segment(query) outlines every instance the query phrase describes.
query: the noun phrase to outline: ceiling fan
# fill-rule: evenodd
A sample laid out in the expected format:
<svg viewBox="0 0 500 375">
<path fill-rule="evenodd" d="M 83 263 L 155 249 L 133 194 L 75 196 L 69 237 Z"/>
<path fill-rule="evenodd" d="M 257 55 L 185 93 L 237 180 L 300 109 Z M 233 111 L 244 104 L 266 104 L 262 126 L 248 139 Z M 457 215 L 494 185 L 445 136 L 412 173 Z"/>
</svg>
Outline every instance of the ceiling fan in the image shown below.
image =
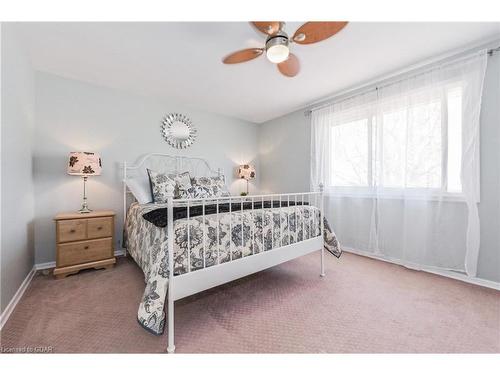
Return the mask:
<svg viewBox="0 0 500 375">
<path fill-rule="evenodd" d="M 265 47 L 261 48 L 250 48 L 237 51 L 227 56 L 223 59 L 223 64 L 233 64 L 245 62 L 257 58 L 265 52 L 268 60 L 277 65 L 279 71 L 284 75 L 288 77 L 294 77 L 300 72 L 300 64 L 298 59 L 294 54 L 290 53 L 290 43 L 306 44 L 310 44 L 322 41 L 334 35 L 344 28 L 348 22 L 308 22 L 304 24 L 293 34 L 291 39 L 285 31 L 285 22 L 275 21 L 268 21 L 266 22 L 250 22 L 254 27 L 261 32 L 267 35 Z"/>
</svg>

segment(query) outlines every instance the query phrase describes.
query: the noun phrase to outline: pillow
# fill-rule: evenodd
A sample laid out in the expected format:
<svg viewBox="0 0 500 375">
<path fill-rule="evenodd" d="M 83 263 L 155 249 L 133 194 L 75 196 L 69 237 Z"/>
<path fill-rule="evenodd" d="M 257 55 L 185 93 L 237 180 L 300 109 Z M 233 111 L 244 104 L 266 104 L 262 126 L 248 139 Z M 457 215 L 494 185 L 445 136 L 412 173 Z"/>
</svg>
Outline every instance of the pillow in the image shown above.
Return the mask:
<svg viewBox="0 0 500 375">
<path fill-rule="evenodd" d="M 189 198 L 187 191 L 192 186 L 189 172 L 185 172 L 177 174 L 169 174 L 157 172 L 147 169 L 150 181 L 150 187 L 154 202 L 157 203 L 166 203 L 167 199 L 167 186 L 172 185 L 174 186 L 174 198 Z"/>
<path fill-rule="evenodd" d="M 144 204 L 152 202 L 153 198 L 151 193 L 151 189 L 149 181 L 144 178 L 128 178 L 125 182 L 127 186 L 138 202 L 140 204 Z"/>
<path fill-rule="evenodd" d="M 202 186 L 196 185 L 194 185 L 188 189 L 187 192 L 189 196 L 189 198 L 209 198 L 213 197 L 212 192 L 209 188 Z"/>
<path fill-rule="evenodd" d="M 231 196 L 225 184 L 225 179 L 223 175 L 216 177 L 199 177 L 192 180 L 192 185 L 197 189 L 190 189 L 188 192 L 192 198 L 203 198 L 218 197 L 222 197 Z M 199 196 L 194 196 L 193 194 L 197 194 Z"/>
</svg>

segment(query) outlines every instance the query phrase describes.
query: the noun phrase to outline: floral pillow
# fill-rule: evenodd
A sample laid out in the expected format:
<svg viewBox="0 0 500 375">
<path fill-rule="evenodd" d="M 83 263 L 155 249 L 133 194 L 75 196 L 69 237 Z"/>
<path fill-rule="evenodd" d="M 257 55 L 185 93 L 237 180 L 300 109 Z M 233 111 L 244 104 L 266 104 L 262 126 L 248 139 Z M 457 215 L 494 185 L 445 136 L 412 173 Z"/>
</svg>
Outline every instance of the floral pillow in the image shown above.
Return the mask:
<svg viewBox="0 0 500 375">
<path fill-rule="evenodd" d="M 231 196 L 225 184 L 225 179 L 223 175 L 216 177 L 200 177 L 192 179 L 192 189 L 189 190 L 190 197 L 195 198 L 205 198 L 220 197 L 224 197 Z"/>
<path fill-rule="evenodd" d="M 189 172 L 185 172 L 177 174 L 169 174 L 157 172 L 147 169 L 150 181 L 151 190 L 154 203 L 167 203 L 167 188 L 170 184 L 174 186 L 174 198 L 189 198 L 188 191 L 192 186 Z"/>
<path fill-rule="evenodd" d="M 192 187 L 188 189 L 188 192 L 189 198 L 200 198 L 198 199 L 205 198 L 209 198 L 213 197 L 212 193 L 210 189 L 206 187 L 197 185 L 193 185 Z"/>
</svg>

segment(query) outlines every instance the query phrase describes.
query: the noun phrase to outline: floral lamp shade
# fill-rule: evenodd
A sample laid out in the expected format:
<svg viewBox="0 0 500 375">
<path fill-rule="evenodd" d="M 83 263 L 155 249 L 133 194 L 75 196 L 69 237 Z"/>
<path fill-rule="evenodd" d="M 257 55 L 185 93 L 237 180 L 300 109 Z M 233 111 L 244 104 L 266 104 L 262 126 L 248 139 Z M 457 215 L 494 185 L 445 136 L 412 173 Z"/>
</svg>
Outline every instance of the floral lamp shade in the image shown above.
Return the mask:
<svg viewBox="0 0 500 375">
<path fill-rule="evenodd" d="M 245 196 L 248 195 L 249 191 L 249 180 L 254 179 L 256 176 L 255 166 L 248 164 L 243 164 L 245 165 L 240 165 L 237 171 L 238 178 L 247 180 L 246 181 L 246 192 L 242 192 L 241 195 Z"/>
<path fill-rule="evenodd" d="M 244 165 L 240 165 L 238 169 L 238 177 L 242 179 L 251 180 L 249 179 L 254 179 L 256 175 L 255 167 L 252 165 L 246 164 Z"/>
<path fill-rule="evenodd" d="M 70 152 L 69 157 L 67 169 L 67 173 L 71 175 L 85 176 L 100 175 L 102 170 L 102 165 L 100 156 L 96 153 L 88 152 Z"/>
</svg>

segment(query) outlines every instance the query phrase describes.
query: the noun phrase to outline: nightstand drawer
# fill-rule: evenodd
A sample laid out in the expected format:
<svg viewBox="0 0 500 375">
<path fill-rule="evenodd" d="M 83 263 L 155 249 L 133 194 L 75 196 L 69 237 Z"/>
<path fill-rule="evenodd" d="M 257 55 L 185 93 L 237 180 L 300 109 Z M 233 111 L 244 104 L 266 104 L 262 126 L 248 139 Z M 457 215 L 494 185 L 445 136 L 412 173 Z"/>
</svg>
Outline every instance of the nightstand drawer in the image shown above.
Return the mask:
<svg viewBox="0 0 500 375">
<path fill-rule="evenodd" d="M 62 220 L 57 222 L 57 242 L 65 242 L 82 240 L 86 239 L 87 220 L 83 219 L 77 220 Z"/>
<path fill-rule="evenodd" d="M 92 240 L 62 244 L 58 245 L 58 252 L 57 267 L 61 267 L 110 258 L 113 257 L 113 247 L 112 238 L 106 238 L 104 239 Z"/>
<path fill-rule="evenodd" d="M 111 237 L 113 234 L 113 217 L 107 217 L 103 218 L 94 218 L 88 219 L 87 224 L 87 238 L 92 239 L 96 238 Z"/>
</svg>

